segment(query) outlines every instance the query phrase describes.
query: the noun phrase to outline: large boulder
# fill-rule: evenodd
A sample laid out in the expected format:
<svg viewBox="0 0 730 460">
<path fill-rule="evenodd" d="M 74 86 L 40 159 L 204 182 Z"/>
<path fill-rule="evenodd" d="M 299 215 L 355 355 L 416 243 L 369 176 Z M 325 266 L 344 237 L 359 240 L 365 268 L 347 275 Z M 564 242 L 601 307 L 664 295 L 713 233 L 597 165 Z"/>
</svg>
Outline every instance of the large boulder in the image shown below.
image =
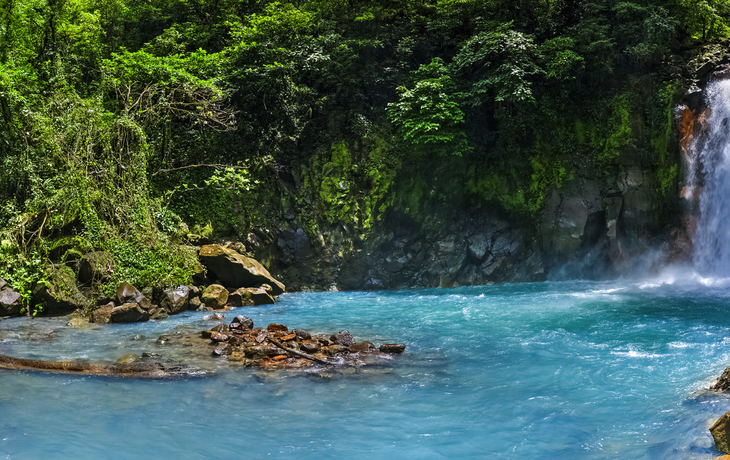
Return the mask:
<svg viewBox="0 0 730 460">
<path fill-rule="evenodd" d="M 22 304 L 21 295 L 17 292 L 10 288 L 4 280 L 0 278 L 0 316 L 7 316 L 19 314 L 22 309 Z"/>
<path fill-rule="evenodd" d="M 111 319 L 112 311 L 114 310 L 115 306 L 113 302 L 110 302 L 102 306 L 91 312 L 90 317 L 90 322 L 100 324 L 107 324 L 113 321 Z"/>
<path fill-rule="evenodd" d="M 124 282 L 119 285 L 116 295 L 116 300 L 118 304 L 131 303 L 129 302 L 139 303 L 144 296 L 137 288 L 126 282 Z"/>
<path fill-rule="evenodd" d="M 160 306 L 165 309 L 166 312 L 171 315 L 177 314 L 187 310 L 189 306 L 190 288 L 187 286 L 177 286 L 164 291 Z"/>
<path fill-rule="evenodd" d="M 114 308 L 111 313 L 111 321 L 115 323 L 120 323 L 143 322 L 149 320 L 149 313 L 143 309 L 136 303 L 127 303 Z"/>
<path fill-rule="evenodd" d="M 78 278 L 81 283 L 89 285 L 98 284 L 109 280 L 113 272 L 114 261 L 112 255 L 105 251 L 93 251 L 86 254 L 80 259 L 78 267 Z"/>
<path fill-rule="evenodd" d="M 60 265 L 47 268 L 46 272 L 47 278 L 47 283 L 37 283 L 33 290 L 32 297 L 34 305 L 42 307 L 44 313 L 51 315 L 57 315 L 69 313 L 77 309 L 82 309 L 88 306 L 89 302 L 81 293 L 76 284 L 76 277 L 74 272 L 67 266 Z"/>
<path fill-rule="evenodd" d="M 715 423 L 710 429 L 712 435 L 717 449 L 719 451 L 726 454 L 730 454 L 730 410 L 719 419 Z"/>
<path fill-rule="evenodd" d="M 217 284 L 213 284 L 205 288 L 201 296 L 201 300 L 206 307 L 216 310 L 224 308 L 228 301 L 229 294 L 225 287 Z"/>
<path fill-rule="evenodd" d="M 256 288 L 239 288 L 228 296 L 228 303 L 232 306 L 236 307 L 247 306 L 253 306 L 271 304 L 275 303 L 274 299 L 267 290 L 268 285 L 263 285 L 262 287 Z"/>
<path fill-rule="evenodd" d="M 271 276 L 267 270 L 257 261 L 242 255 L 234 250 L 215 244 L 201 247 L 199 255 L 200 259 L 223 285 L 237 288 L 242 287 L 259 287 L 264 284 L 272 286 L 272 295 L 278 295 L 285 292 L 285 286 Z"/>
</svg>

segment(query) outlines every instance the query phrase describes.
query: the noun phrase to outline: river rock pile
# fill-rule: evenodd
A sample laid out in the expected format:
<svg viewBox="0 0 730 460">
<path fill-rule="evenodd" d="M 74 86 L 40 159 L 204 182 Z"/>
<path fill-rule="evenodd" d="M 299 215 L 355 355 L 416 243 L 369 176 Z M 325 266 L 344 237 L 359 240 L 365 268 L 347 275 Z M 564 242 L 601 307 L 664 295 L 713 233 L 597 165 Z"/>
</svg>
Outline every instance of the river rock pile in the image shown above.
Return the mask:
<svg viewBox="0 0 730 460">
<path fill-rule="evenodd" d="M 357 342 L 347 330 L 340 331 L 328 337 L 321 334 L 312 335 L 303 329 L 294 329 L 290 331 L 286 325 L 271 322 L 266 328 L 255 328 L 251 318 L 239 314 L 229 325 L 223 323 L 201 332 L 202 338 L 210 338 L 214 356 L 227 356 L 230 360 L 241 361 L 247 366 L 283 368 L 308 366 L 313 364 L 332 365 L 361 364 L 361 358 L 365 355 L 400 354 L 405 350 L 405 344 L 384 344 L 377 348 L 369 341 Z"/>
<path fill-rule="evenodd" d="M 236 307 L 275 304 L 275 296 L 285 292 L 285 286 L 270 275 L 260 263 L 233 250 L 216 244 L 202 246 L 199 255 L 200 260 L 207 268 L 207 272 L 201 264 L 196 269 L 194 279 L 197 285 L 189 286 L 177 286 L 162 290 L 147 289 L 140 292 L 137 288 L 126 282 L 119 285 L 115 298 L 100 298 L 97 303 L 98 307 L 90 315 L 90 321 L 96 323 L 125 323 L 164 319 L 171 315 L 178 314 L 188 310 L 226 310 Z"/>
</svg>

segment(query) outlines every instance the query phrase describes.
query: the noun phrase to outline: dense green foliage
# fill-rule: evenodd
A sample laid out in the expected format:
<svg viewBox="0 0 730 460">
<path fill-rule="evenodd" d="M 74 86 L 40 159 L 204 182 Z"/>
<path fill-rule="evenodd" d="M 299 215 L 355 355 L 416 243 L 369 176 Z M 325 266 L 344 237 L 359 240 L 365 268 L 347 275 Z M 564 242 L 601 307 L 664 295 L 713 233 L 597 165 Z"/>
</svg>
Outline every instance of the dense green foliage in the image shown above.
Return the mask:
<svg viewBox="0 0 730 460">
<path fill-rule="evenodd" d="M 680 76 L 667 70 L 669 63 L 688 61 L 692 48 L 730 34 L 730 0 L 409 0 L 398 2 L 375 0 L 149 0 L 0 0 L 0 273 L 28 298 L 31 285 L 42 280 L 46 262 L 66 262 L 67 254 L 54 253 L 57 240 L 73 239 L 65 251 L 108 250 L 119 264 L 114 280 L 128 279 L 146 285 L 188 282 L 194 257 L 176 247 L 204 232 L 244 236 L 251 227 L 273 225 L 284 215 L 294 213 L 313 235 L 321 225 L 340 223 L 367 233 L 390 206 L 412 215 L 447 204 L 450 208 L 491 206 L 523 219 L 538 214 L 550 189 L 563 187 L 578 163 L 610 176 L 623 159 L 639 156 L 656 174 L 657 189 L 664 194 L 677 179 L 677 160 L 669 152 L 672 106 L 682 88 Z"/>
</svg>

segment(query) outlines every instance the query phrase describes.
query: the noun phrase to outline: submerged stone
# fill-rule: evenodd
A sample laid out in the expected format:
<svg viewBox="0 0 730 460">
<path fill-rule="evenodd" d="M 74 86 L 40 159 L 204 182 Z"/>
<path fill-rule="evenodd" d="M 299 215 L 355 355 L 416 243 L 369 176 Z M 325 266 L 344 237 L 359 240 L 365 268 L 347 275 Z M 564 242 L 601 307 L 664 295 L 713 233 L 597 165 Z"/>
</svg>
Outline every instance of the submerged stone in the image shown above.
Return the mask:
<svg viewBox="0 0 730 460">
<path fill-rule="evenodd" d="M 384 353 L 395 354 L 403 353 L 407 345 L 403 344 L 382 344 L 379 348 L 380 351 Z"/>
<path fill-rule="evenodd" d="M 119 358 L 116 362 L 118 364 L 130 364 L 138 362 L 140 360 L 140 356 L 136 355 L 137 354 L 130 353 Z"/>
</svg>

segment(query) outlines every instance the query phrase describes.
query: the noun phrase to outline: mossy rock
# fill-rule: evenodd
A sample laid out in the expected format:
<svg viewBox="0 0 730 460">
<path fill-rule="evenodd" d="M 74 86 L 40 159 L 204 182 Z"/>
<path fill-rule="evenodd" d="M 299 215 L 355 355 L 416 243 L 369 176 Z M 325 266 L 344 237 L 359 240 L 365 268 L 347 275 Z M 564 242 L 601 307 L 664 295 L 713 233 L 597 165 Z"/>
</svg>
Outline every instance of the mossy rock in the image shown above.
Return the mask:
<svg viewBox="0 0 730 460">
<path fill-rule="evenodd" d="M 62 265 L 60 266 L 51 266 L 46 269 L 46 281 L 41 283 L 37 283 L 33 291 L 33 304 L 36 308 L 40 307 L 43 313 L 50 315 L 56 315 L 65 314 L 78 309 L 82 309 L 88 306 L 89 302 L 81 293 L 76 284 L 76 276 L 72 269 Z"/>
<path fill-rule="evenodd" d="M 113 273 L 114 261 L 113 256 L 109 253 L 105 251 L 93 251 L 84 255 L 79 262 L 78 280 L 85 285 L 96 285 L 108 281 L 111 277 Z"/>
<path fill-rule="evenodd" d="M 55 261 L 66 261 L 69 257 L 73 257 L 78 254 L 79 256 L 74 258 L 78 260 L 80 256 L 94 249 L 93 246 L 84 238 L 76 236 L 65 236 L 57 239 L 50 244 L 49 259 Z"/>
</svg>

